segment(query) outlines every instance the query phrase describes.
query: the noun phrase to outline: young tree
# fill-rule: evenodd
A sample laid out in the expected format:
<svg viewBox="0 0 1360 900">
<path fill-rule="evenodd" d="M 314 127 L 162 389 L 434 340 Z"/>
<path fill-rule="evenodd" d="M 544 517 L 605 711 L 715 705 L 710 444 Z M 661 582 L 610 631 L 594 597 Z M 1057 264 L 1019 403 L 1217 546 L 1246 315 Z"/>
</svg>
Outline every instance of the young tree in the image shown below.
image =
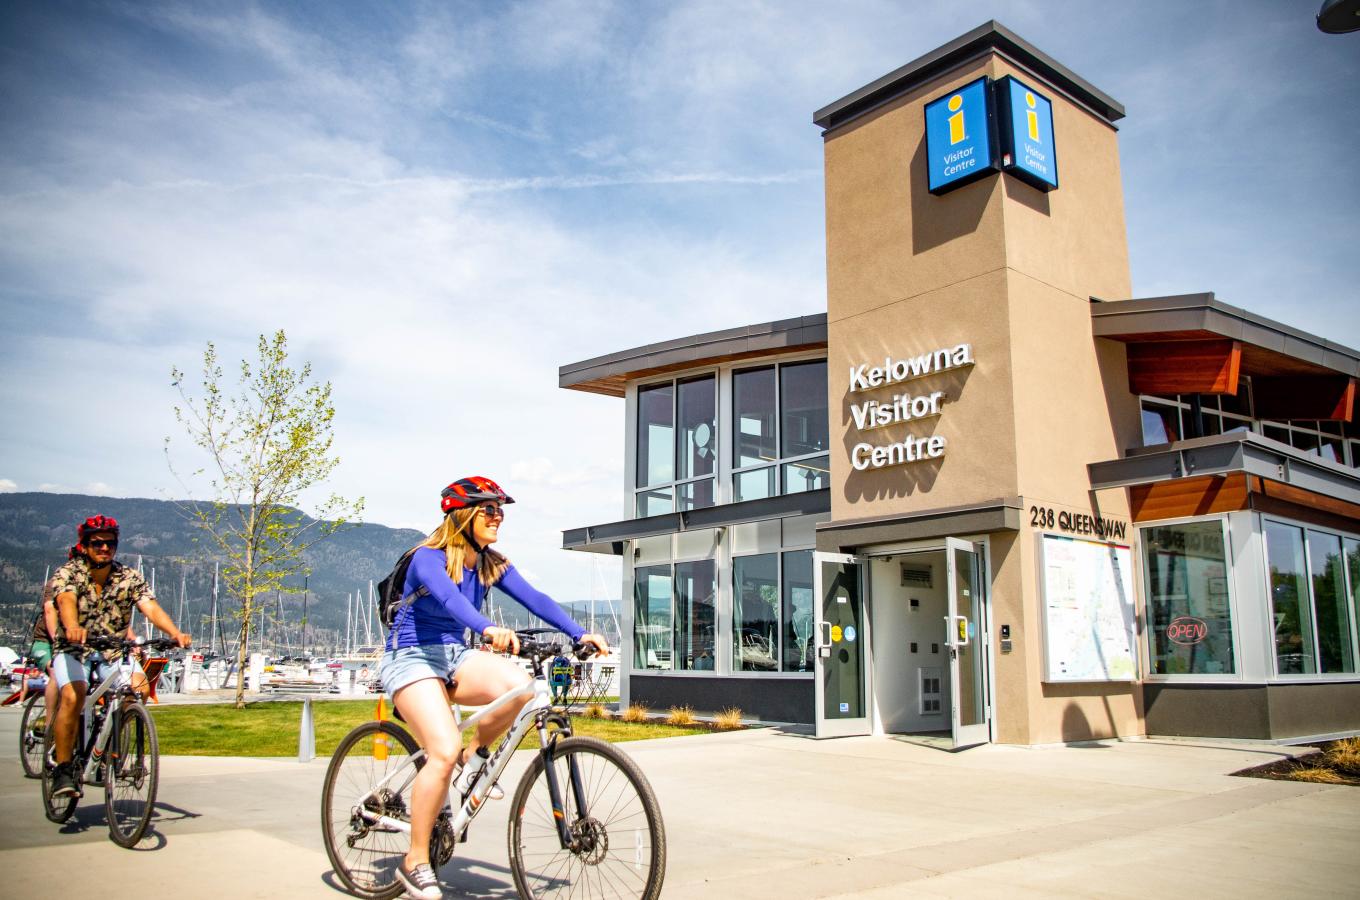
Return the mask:
<svg viewBox="0 0 1360 900">
<path fill-rule="evenodd" d="M 240 623 L 238 649 L 236 707 L 244 707 L 244 676 L 254 615 L 273 592 L 290 589 L 282 583 L 291 576 L 306 573 L 303 554 L 309 547 L 360 516 L 364 499 L 349 501 L 333 493 L 320 504 L 313 519 L 296 507 L 302 495 L 321 485 L 340 461 L 331 451 L 334 413 L 330 383 L 313 382 L 310 362 L 295 370 L 289 365 L 286 334 L 281 329 L 271 337 L 259 336 L 257 361 L 242 360 L 235 392 L 229 395 L 213 344 L 209 342 L 203 358 L 201 396 L 193 397 L 185 386 L 183 372 L 172 367 L 172 379 L 184 405 L 174 407 L 175 416 L 192 442 L 209 456 L 210 464 L 192 474 L 209 478 L 212 501 L 182 504 L 226 563 L 223 572 L 228 594 L 240 599 L 235 614 Z M 170 437 L 165 438 L 169 461 Z"/>
</svg>

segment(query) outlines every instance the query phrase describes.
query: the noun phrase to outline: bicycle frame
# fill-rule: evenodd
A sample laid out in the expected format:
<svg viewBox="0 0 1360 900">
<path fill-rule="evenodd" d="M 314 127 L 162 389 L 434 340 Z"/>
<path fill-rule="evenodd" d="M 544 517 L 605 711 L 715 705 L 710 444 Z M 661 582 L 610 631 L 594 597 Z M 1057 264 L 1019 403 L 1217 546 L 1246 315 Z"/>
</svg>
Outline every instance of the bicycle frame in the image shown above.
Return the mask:
<svg viewBox="0 0 1360 900">
<path fill-rule="evenodd" d="M 529 683 L 506 693 L 465 719 L 460 718 L 455 710 L 455 723 L 460 733 L 475 726 L 488 715 L 519 698 L 528 696 L 529 700 L 487 761 L 486 770 L 478 779 L 475 787 L 455 813 L 450 824 L 454 834 L 460 834 L 476 814 L 491 789 L 498 781 L 513 752 L 532 727 L 537 727 L 542 753 L 550 752 L 553 743 L 543 711 L 551 709 L 550 688 L 542 678 L 536 678 Z M 426 754 L 423 747 L 395 770 L 382 779 L 356 801 L 354 807 L 367 824 L 400 831 L 409 834 L 411 829 L 408 822 L 366 811 L 365 802 L 401 775 L 398 790 L 403 792 L 416 776 L 415 764 Z M 571 841 L 555 770 L 550 764 L 546 772 L 556 823 L 563 848 L 569 848 Z M 587 814 L 579 773 L 572 770 L 573 790 L 580 816 Z"/>
<path fill-rule="evenodd" d="M 79 715 L 78 734 L 74 749 L 85 758 L 81 771 L 81 781 L 92 780 L 103 762 L 103 756 L 112 736 L 118 717 L 113 715 L 113 703 L 126 688 L 130 689 L 131 675 L 135 670 L 133 663 L 125 659 L 119 661 L 114 672 L 100 683 L 93 692 L 88 693 Z M 105 704 L 106 708 L 97 734 L 90 734 L 97 702 L 102 697 L 107 697 Z M 87 673 L 91 675 L 99 660 L 95 659 L 87 664 Z"/>
</svg>

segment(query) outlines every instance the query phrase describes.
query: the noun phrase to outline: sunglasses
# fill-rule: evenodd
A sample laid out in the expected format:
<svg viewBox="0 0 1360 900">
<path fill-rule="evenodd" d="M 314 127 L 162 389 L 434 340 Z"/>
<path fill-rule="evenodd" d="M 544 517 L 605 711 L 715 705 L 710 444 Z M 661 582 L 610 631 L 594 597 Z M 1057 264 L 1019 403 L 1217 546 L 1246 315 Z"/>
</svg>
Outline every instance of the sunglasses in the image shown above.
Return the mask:
<svg viewBox="0 0 1360 900">
<path fill-rule="evenodd" d="M 478 507 L 478 511 L 488 520 L 497 519 L 503 520 L 505 516 L 505 510 L 503 505 L 497 504 L 486 504 Z"/>
<path fill-rule="evenodd" d="M 118 547 L 118 540 L 114 539 L 101 539 L 93 538 L 86 541 L 87 548 L 92 549 L 104 548 L 115 549 Z"/>
</svg>

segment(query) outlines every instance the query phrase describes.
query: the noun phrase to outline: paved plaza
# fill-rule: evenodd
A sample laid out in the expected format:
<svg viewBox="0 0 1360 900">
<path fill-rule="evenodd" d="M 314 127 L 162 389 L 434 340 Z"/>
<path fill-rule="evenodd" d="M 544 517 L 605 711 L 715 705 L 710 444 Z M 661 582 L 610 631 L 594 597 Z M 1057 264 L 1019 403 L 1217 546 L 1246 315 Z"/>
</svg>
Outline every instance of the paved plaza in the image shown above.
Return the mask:
<svg viewBox="0 0 1360 900">
<path fill-rule="evenodd" d="M 1226 773 L 1279 758 L 1290 751 L 1268 745 L 1138 741 L 1033 749 L 990 746 L 953 754 L 884 737 L 817 741 L 794 731 L 768 728 L 627 744 L 656 788 L 666 820 L 669 858 L 664 896 L 671 898 L 988 897 L 1208 897 L 1360 896 L 1360 789 L 1232 777 Z M 340 897 L 319 834 L 319 800 L 326 759 L 164 758 L 154 831 L 135 852 L 118 848 L 107 838 L 100 790 L 90 788 L 72 820 L 62 827 L 44 820 L 37 782 L 24 778 L 17 757 L 18 709 L 0 709 L 0 870 L 6 897 L 39 896 L 59 882 L 63 896 L 102 895 L 118 882 L 120 893 L 246 898 Z M 442 875 L 448 897 L 507 898 L 516 896 L 506 862 L 506 802 L 491 803 Z M 524 762 L 522 753 L 508 776 L 515 779 Z"/>
</svg>

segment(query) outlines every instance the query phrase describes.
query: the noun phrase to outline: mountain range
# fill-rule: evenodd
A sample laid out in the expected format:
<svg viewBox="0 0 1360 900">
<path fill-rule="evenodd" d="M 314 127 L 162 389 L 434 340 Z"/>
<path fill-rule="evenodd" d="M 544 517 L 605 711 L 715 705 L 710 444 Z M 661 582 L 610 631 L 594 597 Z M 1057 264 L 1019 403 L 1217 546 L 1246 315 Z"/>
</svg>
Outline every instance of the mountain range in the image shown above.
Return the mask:
<svg viewBox="0 0 1360 900">
<path fill-rule="evenodd" d="M 213 645 L 212 602 L 215 563 L 222 564 L 183 502 L 160 500 L 32 492 L 0 494 L 0 642 L 18 649 L 27 647 L 45 576 L 66 561 L 68 548 L 76 541 L 76 524 L 97 513 L 118 519 L 120 527 L 119 561 L 139 568 L 154 585 L 159 603 L 205 648 Z M 290 589 L 266 600 L 257 632 L 277 651 L 302 649 L 304 607 L 306 612 L 306 645 L 316 652 L 338 652 L 346 646 L 379 645 L 383 635 L 375 617 L 359 615 L 357 607 L 367 607 L 370 581 L 376 583 L 389 572 L 401 553 L 425 538 L 421 531 L 364 523 L 345 525 L 312 546 L 303 557 L 310 574 L 288 585 Z M 240 604 L 220 589 L 217 646 L 233 645 L 239 625 L 230 615 Z M 544 624 L 513 602 L 497 603 L 489 615 L 511 628 Z M 612 640 L 617 640 L 615 603 L 596 600 L 597 626 Z M 563 603 L 574 617 L 585 625 L 591 603 Z"/>
</svg>

